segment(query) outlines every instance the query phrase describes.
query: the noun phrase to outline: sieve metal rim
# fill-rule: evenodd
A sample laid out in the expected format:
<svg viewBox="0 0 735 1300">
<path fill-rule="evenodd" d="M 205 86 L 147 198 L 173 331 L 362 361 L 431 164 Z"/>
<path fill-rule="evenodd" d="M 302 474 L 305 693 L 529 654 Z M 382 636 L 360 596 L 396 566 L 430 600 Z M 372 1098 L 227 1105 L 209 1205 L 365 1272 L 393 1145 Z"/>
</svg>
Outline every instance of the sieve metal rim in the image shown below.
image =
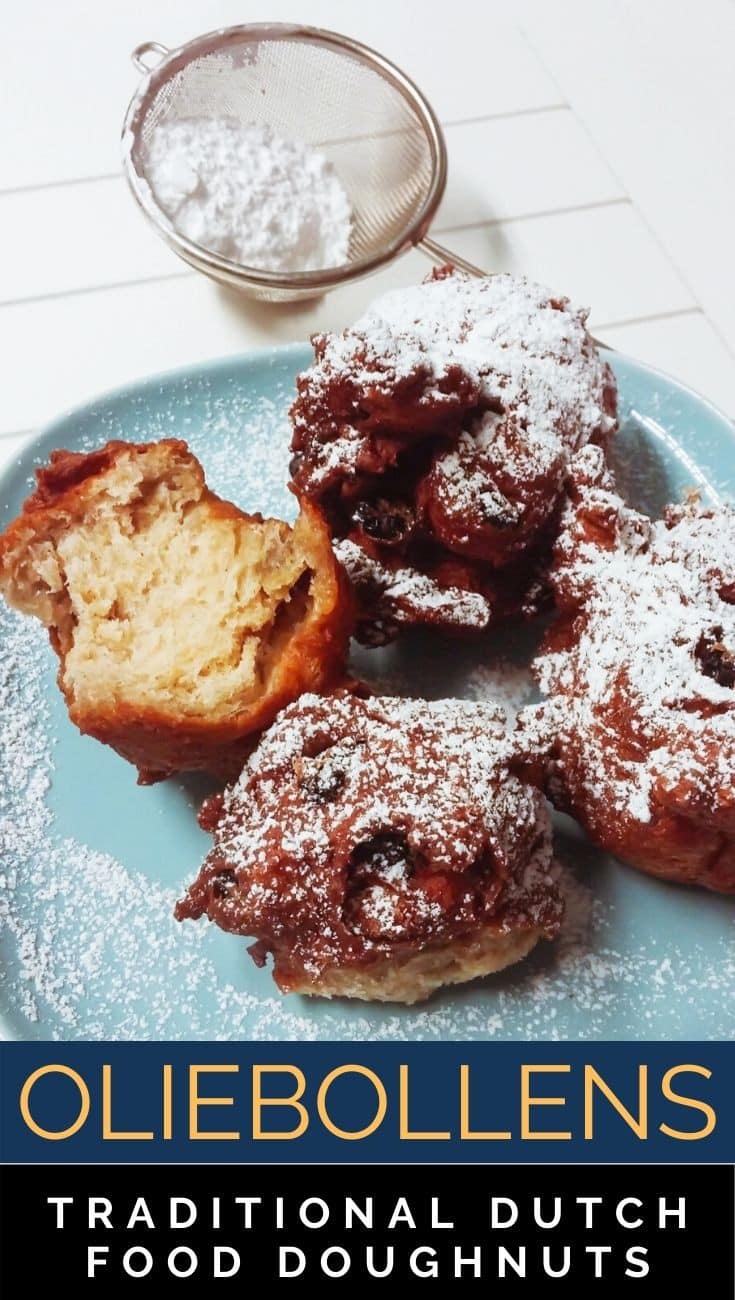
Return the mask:
<svg viewBox="0 0 735 1300">
<path fill-rule="evenodd" d="M 447 176 L 447 152 L 444 136 L 435 112 L 417 85 L 395 64 L 373 48 L 340 33 L 318 27 L 286 23 L 252 23 L 216 29 L 170 50 L 156 42 L 145 42 L 133 51 L 133 60 L 144 50 L 164 54 L 160 61 L 146 73 L 128 105 L 122 129 L 123 166 L 127 182 L 140 209 L 173 250 L 186 262 L 216 279 L 236 285 L 248 284 L 261 289 L 321 293 L 372 273 L 423 241 L 445 191 Z M 350 54 L 366 66 L 374 68 L 400 92 L 421 121 L 429 144 L 433 166 L 431 184 L 421 205 L 402 233 L 380 252 L 340 266 L 317 271 L 291 272 L 270 272 L 231 260 L 211 251 L 181 235 L 154 200 L 142 169 L 135 164 L 142 126 L 151 103 L 167 80 L 198 57 L 224 50 L 230 45 L 254 44 L 269 39 L 323 44 Z"/>
</svg>

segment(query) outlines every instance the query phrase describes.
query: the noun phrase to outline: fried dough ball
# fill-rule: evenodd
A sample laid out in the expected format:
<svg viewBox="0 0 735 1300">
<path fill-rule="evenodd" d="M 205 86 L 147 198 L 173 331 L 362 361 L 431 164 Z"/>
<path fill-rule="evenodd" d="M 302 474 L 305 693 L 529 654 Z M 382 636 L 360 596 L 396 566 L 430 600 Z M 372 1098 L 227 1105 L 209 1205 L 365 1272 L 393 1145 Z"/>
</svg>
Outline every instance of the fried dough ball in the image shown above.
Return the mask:
<svg viewBox="0 0 735 1300">
<path fill-rule="evenodd" d="M 11 605 L 42 620 L 60 660 L 59 680 L 73 723 L 138 766 L 141 781 L 152 781 L 181 770 L 205 769 L 227 779 L 238 773 L 256 735 L 284 705 L 304 691 L 325 689 L 342 676 L 351 626 L 351 598 L 320 514 L 306 503 L 293 529 L 281 521 L 247 515 L 206 488 L 202 467 L 182 441 L 167 440 L 145 444 L 113 442 L 87 456 L 58 450 L 38 473 L 38 487 L 0 539 L 0 590 Z"/>
<path fill-rule="evenodd" d="M 703 508 L 694 496 L 685 505 L 669 507 L 656 523 L 626 506 L 616 494 L 599 451 L 588 447 L 574 462 L 570 492 L 550 576 L 560 611 L 559 621 L 548 632 L 535 668 L 548 702 L 522 716 L 527 734 L 546 732 L 552 754 L 547 769 L 547 789 L 556 806 L 576 816 L 596 843 L 642 870 L 663 878 L 735 893 L 735 511 L 728 507 Z"/>
<path fill-rule="evenodd" d="M 282 712 L 249 759 L 237 784 L 204 808 L 203 825 L 214 833 L 214 844 L 197 879 L 176 911 L 179 919 L 206 915 L 225 930 L 257 939 L 253 954 L 260 965 L 272 953 L 275 980 L 283 991 L 411 1003 L 426 998 L 434 989 L 494 972 L 524 956 L 541 937 L 557 933 L 562 908 L 553 873 L 550 819 L 542 796 L 513 772 L 516 751 L 502 708 L 456 700 L 431 702 L 338 694 L 324 700 L 308 695 Z"/>
<path fill-rule="evenodd" d="M 474 632 L 534 605 L 530 595 L 553 538 L 570 458 L 590 440 L 604 445 L 616 425 L 615 380 L 586 329 L 586 314 L 526 279 L 505 275 L 474 279 L 445 268 L 417 287 L 386 293 L 345 333 L 314 338 L 315 362 L 298 380 L 299 395 L 293 409 L 293 488 L 325 511 L 337 549 L 358 593 L 361 635 L 373 643 L 390 637 L 403 624 L 418 623 Z"/>
</svg>

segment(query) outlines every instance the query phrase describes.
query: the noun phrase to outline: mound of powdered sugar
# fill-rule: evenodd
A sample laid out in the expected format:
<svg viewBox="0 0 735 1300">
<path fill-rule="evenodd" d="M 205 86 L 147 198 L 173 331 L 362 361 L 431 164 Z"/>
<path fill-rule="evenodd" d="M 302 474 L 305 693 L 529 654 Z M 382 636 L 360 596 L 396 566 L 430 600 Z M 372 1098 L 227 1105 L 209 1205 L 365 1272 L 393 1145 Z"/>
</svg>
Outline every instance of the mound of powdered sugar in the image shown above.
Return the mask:
<svg viewBox="0 0 735 1300">
<path fill-rule="evenodd" d="M 271 272 L 309 271 L 342 265 L 347 259 L 352 220 L 351 204 L 341 181 L 325 155 L 302 142 L 284 138 L 262 123 L 243 125 L 233 118 L 184 118 L 157 124 L 146 144 L 142 160 L 145 177 L 157 204 L 178 232 L 195 243 L 236 262 Z"/>
</svg>

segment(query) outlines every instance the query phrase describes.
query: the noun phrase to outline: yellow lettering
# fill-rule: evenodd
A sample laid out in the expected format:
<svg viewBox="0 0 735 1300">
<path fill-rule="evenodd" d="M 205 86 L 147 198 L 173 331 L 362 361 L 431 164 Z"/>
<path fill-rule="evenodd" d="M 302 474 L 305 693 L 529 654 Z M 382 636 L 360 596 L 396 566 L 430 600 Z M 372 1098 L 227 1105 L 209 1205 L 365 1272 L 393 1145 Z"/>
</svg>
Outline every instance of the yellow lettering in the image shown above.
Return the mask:
<svg viewBox="0 0 735 1300">
<path fill-rule="evenodd" d="M 584 1102 L 585 1124 L 584 1134 L 586 1141 L 594 1138 L 594 1089 L 598 1088 L 640 1140 L 646 1140 L 648 1135 L 648 1101 L 647 1094 L 648 1072 L 646 1064 L 641 1064 L 638 1068 L 638 1096 L 639 1120 L 629 1111 L 598 1072 L 590 1065 L 586 1063 L 584 1081 Z"/>
<path fill-rule="evenodd" d="M 709 1136 L 716 1126 L 717 1118 L 714 1108 L 701 1100 L 684 1096 L 673 1089 L 672 1082 L 679 1074 L 690 1072 L 701 1076 L 707 1079 L 711 1078 L 712 1072 L 708 1069 L 696 1064 L 682 1064 L 670 1068 L 665 1074 L 662 1080 L 662 1092 L 665 1098 L 675 1104 L 701 1112 L 706 1118 L 706 1122 L 702 1128 L 694 1131 L 684 1131 L 675 1129 L 664 1123 L 659 1126 L 662 1133 L 669 1137 L 685 1141 L 700 1140 Z"/>
<path fill-rule="evenodd" d="M 399 1070 L 399 1135 L 401 1140 L 451 1140 L 451 1133 L 447 1131 L 411 1131 L 409 1120 L 409 1068 L 407 1064 L 401 1064 Z"/>
<path fill-rule="evenodd" d="M 378 1075 L 369 1068 L 356 1064 L 349 1064 L 333 1069 L 321 1082 L 317 1096 L 317 1107 L 319 1116 L 325 1128 L 336 1137 L 347 1140 L 357 1140 L 368 1137 L 378 1129 L 383 1122 L 387 1109 L 387 1095 L 384 1085 Z M 368 1078 L 373 1085 L 377 1095 L 377 1107 L 374 1117 L 368 1125 L 359 1130 L 345 1130 L 335 1125 L 328 1114 L 326 1102 L 328 1091 L 331 1085 L 337 1078 L 350 1073 Z"/>
<path fill-rule="evenodd" d="M 509 1140 L 513 1137 L 510 1131 L 473 1131 L 470 1126 L 470 1109 L 469 1086 L 470 1072 L 468 1064 L 461 1064 L 460 1069 L 460 1135 L 462 1140 Z"/>
<path fill-rule="evenodd" d="M 306 1090 L 306 1079 L 302 1070 L 296 1066 L 276 1064 L 278 1065 L 253 1065 L 252 1100 L 252 1135 L 255 1140 L 292 1140 L 301 1137 L 308 1127 L 309 1117 L 306 1108 L 300 1100 Z M 295 1128 L 288 1130 L 263 1131 L 261 1123 L 261 1111 L 264 1106 L 292 1107 L 299 1116 L 299 1121 Z M 267 1098 L 262 1097 L 262 1079 L 265 1074 L 291 1074 L 297 1084 L 294 1091 L 289 1097 Z"/>
<path fill-rule="evenodd" d="M 530 1090 L 532 1074 L 551 1073 L 570 1073 L 572 1067 L 567 1064 L 552 1065 L 521 1065 L 521 1136 L 523 1140 L 571 1140 L 572 1134 L 568 1131 L 536 1131 L 531 1128 L 530 1114 L 532 1106 L 566 1106 L 566 1097 L 536 1097 L 531 1095 Z"/>
<path fill-rule="evenodd" d="M 194 1140 L 209 1140 L 238 1141 L 241 1134 L 237 1131 L 200 1131 L 198 1120 L 199 1108 L 205 1106 L 230 1106 L 234 1104 L 234 1097 L 200 1097 L 198 1090 L 199 1074 L 239 1073 L 239 1066 L 235 1064 L 218 1064 L 202 1065 L 194 1064 L 189 1066 L 189 1139 Z"/>
<path fill-rule="evenodd" d="M 102 1068 L 102 1134 L 103 1140 L 153 1140 L 154 1134 L 150 1131 L 114 1131 L 112 1127 L 112 1066 L 105 1063 Z"/>
<path fill-rule="evenodd" d="M 21 1090 L 19 1102 L 22 1117 L 28 1128 L 39 1137 L 52 1141 L 63 1140 L 74 1135 L 82 1128 L 88 1117 L 90 1109 L 90 1093 L 84 1080 L 74 1069 L 62 1064 L 53 1064 L 37 1068 L 25 1081 Z M 66 1129 L 56 1131 L 43 1128 L 35 1121 L 30 1111 L 30 1095 L 34 1086 L 41 1078 L 52 1074 L 60 1074 L 72 1079 L 80 1094 L 80 1105 L 77 1117 Z"/>
</svg>

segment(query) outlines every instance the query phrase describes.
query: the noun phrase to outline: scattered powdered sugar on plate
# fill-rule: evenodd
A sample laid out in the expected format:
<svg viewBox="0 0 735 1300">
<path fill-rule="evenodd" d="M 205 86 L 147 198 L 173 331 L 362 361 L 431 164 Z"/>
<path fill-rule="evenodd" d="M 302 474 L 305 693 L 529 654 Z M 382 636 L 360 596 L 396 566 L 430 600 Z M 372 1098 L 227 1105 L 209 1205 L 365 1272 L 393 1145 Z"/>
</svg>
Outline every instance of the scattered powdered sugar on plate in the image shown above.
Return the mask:
<svg viewBox="0 0 735 1300">
<path fill-rule="evenodd" d="M 183 802 L 160 810 L 123 765 L 94 792 L 109 818 L 123 824 L 134 815 L 152 835 L 163 821 L 166 857 L 157 868 L 131 854 L 104 851 L 89 825 L 62 826 L 53 804 L 54 784 L 67 775 L 73 729 L 56 702 L 56 662 L 41 628 L 0 606 L 0 1004 L 5 1032 L 22 1037 L 130 1039 L 374 1040 L 500 1038 L 551 1040 L 569 1038 L 685 1038 L 732 1038 L 735 1006 L 735 934 L 717 898 L 652 882 L 624 869 L 563 827 L 557 841 L 568 911 L 558 941 L 540 944 L 525 962 L 492 979 L 442 994 L 417 1010 L 280 996 L 265 972 L 255 970 L 241 941 L 203 922 L 181 926 L 172 917 L 173 903 L 195 874 Z M 213 487 L 249 509 L 294 515 L 296 503 L 286 488 L 290 378 L 283 366 L 264 381 L 223 373 L 145 386 L 119 403 L 100 404 L 69 443 L 80 451 L 111 437 L 184 436 L 202 460 Z M 503 631 L 472 646 L 418 634 L 382 651 L 356 651 L 355 664 L 379 687 L 401 694 L 456 695 L 520 706 L 532 694 L 527 638 L 539 633 Z"/>
<path fill-rule="evenodd" d="M 567 1038 L 569 1008 L 584 1018 L 577 1037 L 605 1036 L 613 1014 L 631 1038 L 652 1034 L 651 1017 L 661 1035 L 681 1033 L 681 1014 L 698 1001 L 702 986 L 721 1003 L 721 1012 L 706 1025 L 713 1036 L 731 1034 L 735 956 L 729 944 L 686 950 L 660 936 L 657 957 L 655 939 L 621 950 L 608 938 L 615 909 L 595 896 L 576 865 L 565 865 L 561 879 L 568 909 L 558 941 L 540 947 L 526 963 L 505 975 L 435 999 L 419 1012 L 316 1002 L 258 991 L 242 942 L 204 923 L 179 925 L 171 913 L 180 889 L 168 887 L 76 838 L 57 838 L 48 798 L 55 763 L 46 697 L 55 665 L 41 629 L 3 608 L 0 612 L 0 770 L 8 777 L 0 796 L 0 946 L 3 956 L 0 997 L 11 1022 L 52 1038 L 250 1039 L 457 1039 L 469 1037 Z M 225 947 L 238 951 L 242 981 L 223 977 L 218 956 Z M 133 786 L 120 789 L 119 816 L 129 815 Z"/>
</svg>

